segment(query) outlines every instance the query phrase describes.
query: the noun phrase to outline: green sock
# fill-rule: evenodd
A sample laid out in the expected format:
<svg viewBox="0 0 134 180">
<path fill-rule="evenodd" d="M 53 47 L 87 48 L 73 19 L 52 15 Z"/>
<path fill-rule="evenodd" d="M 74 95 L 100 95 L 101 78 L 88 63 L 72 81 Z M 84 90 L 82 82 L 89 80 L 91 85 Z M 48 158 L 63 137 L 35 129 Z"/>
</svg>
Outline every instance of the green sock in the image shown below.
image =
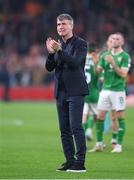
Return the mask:
<svg viewBox="0 0 134 180">
<path fill-rule="evenodd" d="M 125 122 L 124 118 L 118 118 L 119 124 L 118 138 L 118 144 L 122 145 L 120 144 L 122 144 L 125 132 Z"/>
<path fill-rule="evenodd" d="M 94 122 L 94 117 L 93 116 L 89 116 L 87 122 L 87 128 L 91 128 L 92 130 Z"/>
<path fill-rule="evenodd" d="M 96 128 L 97 132 L 96 131 L 97 135 L 97 140 L 98 142 L 102 142 L 103 140 L 103 136 L 104 124 L 104 120 L 101 120 L 99 118 L 96 124 Z"/>
<path fill-rule="evenodd" d="M 112 139 L 117 139 L 118 132 L 114 131 L 112 133 Z"/>
<path fill-rule="evenodd" d="M 84 130 L 85 133 L 87 131 L 85 130 L 89 127 L 87 127 L 87 122 L 86 122 L 82 124 L 82 126 Z"/>
</svg>

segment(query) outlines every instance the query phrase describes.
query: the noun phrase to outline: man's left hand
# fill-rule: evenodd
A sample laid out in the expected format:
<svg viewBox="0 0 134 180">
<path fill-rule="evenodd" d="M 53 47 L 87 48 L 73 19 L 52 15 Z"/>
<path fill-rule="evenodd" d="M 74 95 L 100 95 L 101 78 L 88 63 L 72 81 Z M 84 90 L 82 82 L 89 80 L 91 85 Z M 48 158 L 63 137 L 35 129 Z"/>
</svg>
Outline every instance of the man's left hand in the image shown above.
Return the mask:
<svg viewBox="0 0 134 180">
<path fill-rule="evenodd" d="M 62 49 L 61 46 L 61 44 L 58 40 L 58 42 L 54 40 L 52 40 L 52 46 L 55 52 L 56 50 L 56 52 Z"/>
<path fill-rule="evenodd" d="M 113 57 L 110 55 L 106 55 L 105 60 L 112 65 L 116 65 L 115 64 Z"/>
</svg>

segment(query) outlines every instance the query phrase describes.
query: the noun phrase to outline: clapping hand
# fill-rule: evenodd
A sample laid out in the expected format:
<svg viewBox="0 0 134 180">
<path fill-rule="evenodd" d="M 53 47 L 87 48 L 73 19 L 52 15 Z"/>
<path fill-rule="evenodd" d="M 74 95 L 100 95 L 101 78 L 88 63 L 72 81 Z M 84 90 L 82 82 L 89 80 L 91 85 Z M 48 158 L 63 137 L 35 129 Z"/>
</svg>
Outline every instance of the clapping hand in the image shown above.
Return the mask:
<svg viewBox="0 0 134 180">
<path fill-rule="evenodd" d="M 115 63 L 113 57 L 110 55 L 106 55 L 105 60 L 112 65 L 116 64 Z"/>
<path fill-rule="evenodd" d="M 51 37 L 50 37 L 48 38 L 47 38 L 46 42 L 46 46 L 49 53 L 51 54 L 55 53 L 54 49 L 53 48 L 53 41 Z"/>
<path fill-rule="evenodd" d="M 50 37 L 48 39 L 47 37 L 46 45 L 48 52 L 52 54 L 53 53 L 57 52 L 57 51 L 61 50 L 61 44 L 59 40 L 58 42 L 53 39 Z"/>
<path fill-rule="evenodd" d="M 61 50 L 61 44 L 59 40 L 58 41 L 58 42 L 54 40 L 52 40 L 52 46 L 54 51 L 56 52 L 60 50 Z"/>
</svg>

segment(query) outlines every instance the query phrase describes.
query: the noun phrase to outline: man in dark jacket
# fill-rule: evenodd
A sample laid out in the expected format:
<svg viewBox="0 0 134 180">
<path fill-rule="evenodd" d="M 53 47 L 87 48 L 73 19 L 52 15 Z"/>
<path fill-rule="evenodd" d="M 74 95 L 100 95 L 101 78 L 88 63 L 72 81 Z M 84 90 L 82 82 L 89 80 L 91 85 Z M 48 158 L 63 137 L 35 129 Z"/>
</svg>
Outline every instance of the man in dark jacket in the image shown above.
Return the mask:
<svg viewBox="0 0 134 180">
<path fill-rule="evenodd" d="M 48 51 L 48 57 L 46 63 L 46 68 L 49 72 L 55 70 L 55 92 L 56 102 L 59 120 L 59 124 L 63 149 L 66 161 L 57 171 L 80 172 L 86 172 L 86 169 L 84 165 L 85 161 L 86 148 L 85 139 L 84 133 L 82 127 L 82 117 L 84 101 L 84 96 L 88 94 L 88 89 L 84 72 L 85 61 L 87 52 L 87 44 L 84 40 L 77 36 L 73 35 L 73 21 L 72 17 L 68 14 L 62 14 L 57 17 L 57 31 L 60 37 L 61 37 L 61 41 L 56 41 L 49 37 L 46 42 L 46 46 Z M 75 144 L 76 146 L 76 153 L 75 150 Z"/>
</svg>

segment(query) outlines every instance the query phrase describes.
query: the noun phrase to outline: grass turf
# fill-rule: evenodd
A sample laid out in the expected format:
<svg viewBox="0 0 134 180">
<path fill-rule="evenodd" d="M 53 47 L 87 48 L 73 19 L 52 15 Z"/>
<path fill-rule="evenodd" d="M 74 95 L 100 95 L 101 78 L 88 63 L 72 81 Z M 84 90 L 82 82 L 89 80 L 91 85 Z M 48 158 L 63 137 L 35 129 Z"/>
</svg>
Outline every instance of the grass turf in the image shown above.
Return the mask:
<svg viewBox="0 0 134 180">
<path fill-rule="evenodd" d="M 123 152 L 120 154 L 113 154 L 109 151 L 111 151 L 110 139 L 111 141 L 111 132 L 106 133 L 104 136 L 105 142 L 107 146 L 104 152 L 100 153 L 87 153 L 86 159 L 86 163 L 87 173 L 78 173 L 56 172 L 56 168 L 60 166 L 60 164 L 64 162 L 64 159 L 60 141 L 60 134 L 58 128 L 58 124 L 55 103 L 46 103 L 24 102 L 20 103 L 18 102 L 14 102 L 7 103 L 1 102 L 0 105 L 0 179 L 75 179 L 134 179 L 134 145 L 133 141 L 134 137 L 134 123 L 133 119 L 134 113 L 134 108 L 132 107 L 127 108 L 126 113 L 126 135 L 124 141 L 123 148 Z M 92 147 L 95 142 L 88 142 L 87 145 L 88 149 Z"/>
</svg>

